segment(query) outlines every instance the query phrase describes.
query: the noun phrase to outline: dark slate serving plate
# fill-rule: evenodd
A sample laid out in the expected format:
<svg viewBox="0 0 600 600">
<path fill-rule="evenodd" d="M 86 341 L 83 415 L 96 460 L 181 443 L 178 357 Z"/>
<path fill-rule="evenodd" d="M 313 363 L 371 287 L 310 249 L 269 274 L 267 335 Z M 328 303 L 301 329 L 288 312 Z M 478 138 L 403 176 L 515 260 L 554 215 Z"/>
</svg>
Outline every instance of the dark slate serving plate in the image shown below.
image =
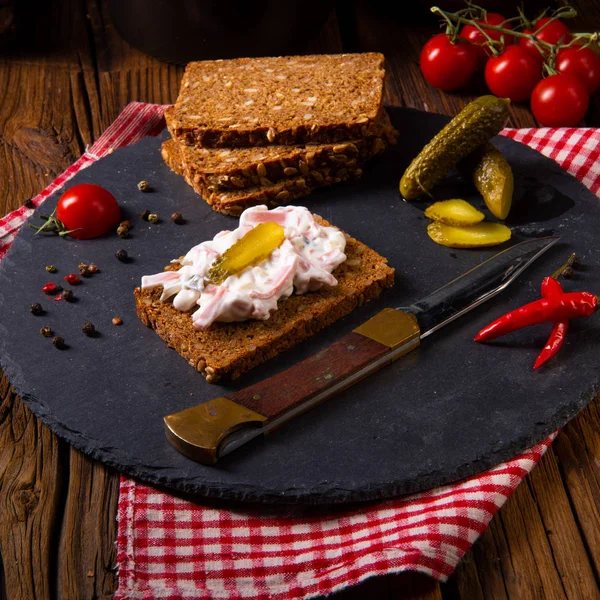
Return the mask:
<svg viewBox="0 0 600 600">
<path fill-rule="evenodd" d="M 0 355 L 2 367 L 29 407 L 51 430 L 90 456 L 144 481 L 207 497 L 270 503 L 335 503 L 376 499 L 417 491 L 480 472 L 534 444 L 565 423 L 594 397 L 600 380 L 599 318 L 574 321 L 560 355 L 536 373 L 531 367 L 549 332 L 549 326 L 529 328 L 486 346 L 471 341 L 481 326 L 508 310 L 538 297 L 540 280 L 559 266 L 573 250 L 581 256 L 583 267 L 567 289 L 600 289 L 600 245 L 596 243 L 600 214 L 597 198 L 550 160 L 520 144 L 501 138 L 495 140 L 512 164 L 516 178 L 515 208 L 510 223 L 516 233 L 510 244 L 530 236 L 554 233 L 562 240 L 503 294 L 425 340 L 418 350 L 268 436 L 238 450 L 213 467 L 199 465 L 179 454 L 167 441 L 163 429 L 163 416 L 260 380 L 318 351 L 385 306 L 408 305 L 502 249 L 451 250 L 432 243 L 426 235 L 425 203 L 404 203 L 397 192 L 398 180 L 408 162 L 444 123 L 445 117 L 403 109 L 392 109 L 392 119 L 401 133 L 399 145 L 368 166 L 361 182 L 325 188 L 303 201 L 307 206 L 386 256 L 397 274 L 394 288 L 321 333 L 227 385 L 210 385 L 136 317 L 132 292 L 143 274 L 152 274 L 197 243 L 237 224 L 234 219 L 213 212 L 184 182 L 164 165 L 159 154 L 160 138 L 151 138 L 116 152 L 79 173 L 68 185 L 90 181 L 104 186 L 114 194 L 135 225 L 129 240 L 111 236 L 83 242 L 49 236 L 34 236 L 31 228 L 23 227 L 0 267 Z M 79 301 L 72 304 L 46 299 L 39 289 L 50 279 L 58 283 L 82 261 L 98 263 L 102 271 L 74 290 Z M 436 199 L 460 196 L 483 205 L 469 184 L 453 176 L 436 191 Z M 46 324 L 66 339 L 69 349 L 60 352 L 37 332 Z M 162 223 L 151 226 L 137 216 L 146 207 L 161 214 Z M 92 320 L 101 334 L 96 340 L 83 336 L 80 326 Z M 37 300 L 48 310 L 44 317 L 32 317 L 28 307 Z M 184 226 L 173 225 L 168 216 L 176 209 L 188 220 Z M 114 259 L 115 250 L 125 248 L 132 259 L 127 265 Z M 144 178 L 154 187 L 153 193 L 141 194 L 135 185 Z M 58 196 L 47 199 L 43 212 L 52 211 Z M 51 262 L 60 269 L 50 276 L 43 267 Z M 124 319 L 121 328 L 110 324 L 114 315 Z"/>
</svg>

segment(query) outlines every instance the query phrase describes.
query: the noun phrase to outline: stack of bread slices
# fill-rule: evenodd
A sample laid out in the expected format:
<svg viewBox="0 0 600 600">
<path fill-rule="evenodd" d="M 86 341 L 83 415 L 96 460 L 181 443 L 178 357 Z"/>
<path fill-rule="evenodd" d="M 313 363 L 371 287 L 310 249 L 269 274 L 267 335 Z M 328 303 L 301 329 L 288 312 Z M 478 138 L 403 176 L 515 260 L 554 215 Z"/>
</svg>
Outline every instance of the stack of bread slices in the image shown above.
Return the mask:
<svg viewBox="0 0 600 600">
<path fill-rule="evenodd" d="M 316 55 L 267 58 L 250 58 L 193 62 L 187 65 L 176 104 L 166 110 L 165 116 L 171 138 L 162 145 L 163 158 L 172 170 L 181 175 L 216 211 L 237 216 L 247 207 L 262 204 L 272 207 L 292 202 L 323 186 L 360 177 L 365 162 L 384 151 L 388 144 L 396 142 L 396 133 L 382 104 L 384 77 L 384 56 L 378 53 Z"/>
</svg>

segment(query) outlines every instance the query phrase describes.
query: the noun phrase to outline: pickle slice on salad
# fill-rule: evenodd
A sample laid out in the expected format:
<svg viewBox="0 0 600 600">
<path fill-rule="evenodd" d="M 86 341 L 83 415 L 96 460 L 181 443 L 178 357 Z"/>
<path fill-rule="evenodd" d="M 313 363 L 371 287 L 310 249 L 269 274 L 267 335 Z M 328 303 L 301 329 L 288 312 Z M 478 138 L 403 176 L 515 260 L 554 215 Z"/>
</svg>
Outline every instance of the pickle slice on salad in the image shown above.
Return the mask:
<svg viewBox="0 0 600 600">
<path fill-rule="evenodd" d="M 268 258 L 272 252 L 282 244 L 285 238 L 285 229 L 280 225 L 273 222 L 265 222 L 257 225 L 237 241 L 218 258 L 213 263 L 208 271 L 206 278 L 209 282 L 216 285 L 221 283 L 230 276 L 235 275 L 243 271 L 248 267 L 255 266 Z"/>
</svg>

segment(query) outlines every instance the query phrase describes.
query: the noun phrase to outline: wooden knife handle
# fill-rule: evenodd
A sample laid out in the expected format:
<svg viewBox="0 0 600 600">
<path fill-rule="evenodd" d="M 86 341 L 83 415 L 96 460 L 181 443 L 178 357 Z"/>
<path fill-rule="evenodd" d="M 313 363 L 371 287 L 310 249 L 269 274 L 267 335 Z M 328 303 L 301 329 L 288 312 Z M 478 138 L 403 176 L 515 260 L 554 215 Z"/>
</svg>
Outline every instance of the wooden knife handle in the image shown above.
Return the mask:
<svg viewBox="0 0 600 600">
<path fill-rule="evenodd" d="M 420 332 L 416 319 L 413 315 L 394 309 L 386 309 L 350 333 L 318 353 L 277 374 L 258 383 L 228 395 L 228 399 L 265 417 L 268 423 L 295 409 L 310 399 L 329 389 L 335 389 L 335 394 L 418 346 Z M 377 368 L 366 372 L 360 378 L 351 377 L 373 363 L 377 363 Z M 379 360 L 387 356 L 389 360 Z M 398 351 L 403 347 L 405 352 Z"/>
<path fill-rule="evenodd" d="M 166 434 L 171 443 L 182 453 L 204 464 L 213 464 L 218 460 L 220 445 L 231 432 L 243 427 L 258 427 L 261 432 L 270 431 L 342 390 L 417 347 L 419 343 L 420 330 L 415 316 L 395 309 L 385 309 L 344 337 L 323 350 L 288 369 L 256 384 L 233 393 L 226 397 L 217 398 L 165 417 Z"/>
</svg>

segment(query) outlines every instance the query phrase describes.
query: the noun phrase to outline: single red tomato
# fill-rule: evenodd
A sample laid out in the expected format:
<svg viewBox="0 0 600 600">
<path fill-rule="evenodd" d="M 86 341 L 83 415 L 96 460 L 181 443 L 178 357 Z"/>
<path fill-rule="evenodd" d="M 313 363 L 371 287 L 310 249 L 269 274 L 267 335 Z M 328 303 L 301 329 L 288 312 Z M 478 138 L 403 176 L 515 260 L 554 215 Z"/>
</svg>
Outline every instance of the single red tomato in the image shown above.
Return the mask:
<svg viewBox="0 0 600 600">
<path fill-rule="evenodd" d="M 462 29 L 459 36 L 473 44 L 477 55 L 478 63 L 478 68 L 483 68 L 487 60 L 492 55 L 486 46 L 487 38 L 478 28 L 473 25 L 467 24 Z M 499 41 L 503 34 L 497 31 L 485 28 L 485 25 L 501 26 L 507 29 L 513 29 L 510 23 L 505 23 L 506 19 L 503 15 L 496 13 L 487 13 L 486 19 L 474 19 L 476 23 L 480 24 L 481 28 L 485 30 L 488 36 L 493 40 Z M 506 35 L 504 41 L 506 45 L 513 44 L 514 40 L 513 36 Z"/>
<path fill-rule="evenodd" d="M 446 91 L 455 90 L 465 85 L 471 78 L 476 70 L 477 62 L 476 52 L 473 46 L 465 41 L 460 39 L 454 44 L 446 34 L 439 34 L 427 41 L 421 52 L 420 59 L 420 67 L 423 75 L 428 82 L 435 87 Z"/>
<path fill-rule="evenodd" d="M 92 184 L 78 184 L 66 190 L 59 199 L 56 211 L 56 216 L 63 224 L 66 230 L 74 230 L 69 235 L 76 239 L 88 239 L 100 236 L 116 226 L 120 219 L 120 207 L 112 194 L 100 186 Z"/>
<path fill-rule="evenodd" d="M 553 20 L 549 17 L 545 17 L 535 22 L 534 26 L 534 30 L 526 29 L 522 33 L 530 34 L 535 33 L 538 39 L 550 44 L 557 44 L 559 41 L 564 44 L 568 43 L 572 38 L 568 26 L 558 19 Z M 538 58 L 542 58 L 539 51 L 530 39 L 525 38 L 521 38 L 518 43 Z M 549 25 L 545 26 L 547 22 Z"/>
<path fill-rule="evenodd" d="M 542 77 L 542 64 L 526 50 L 517 44 L 506 48 L 503 53 L 488 60 L 485 70 L 485 80 L 490 91 L 498 97 L 508 98 L 512 101 L 521 101 L 529 99 L 530 95 L 536 84 Z"/>
<path fill-rule="evenodd" d="M 575 126 L 584 116 L 589 105 L 589 94 L 584 83 L 575 76 L 566 74 L 557 74 L 548 77 L 539 82 L 532 93 L 531 102 L 532 111 L 536 119 L 544 126 L 552 127 Z"/>
<path fill-rule="evenodd" d="M 556 68 L 560 73 L 572 75 L 580 79 L 586 86 L 590 95 L 594 94 L 600 86 L 600 57 L 593 51 L 590 48 L 573 46 L 559 51 L 556 60 Z"/>
</svg>

